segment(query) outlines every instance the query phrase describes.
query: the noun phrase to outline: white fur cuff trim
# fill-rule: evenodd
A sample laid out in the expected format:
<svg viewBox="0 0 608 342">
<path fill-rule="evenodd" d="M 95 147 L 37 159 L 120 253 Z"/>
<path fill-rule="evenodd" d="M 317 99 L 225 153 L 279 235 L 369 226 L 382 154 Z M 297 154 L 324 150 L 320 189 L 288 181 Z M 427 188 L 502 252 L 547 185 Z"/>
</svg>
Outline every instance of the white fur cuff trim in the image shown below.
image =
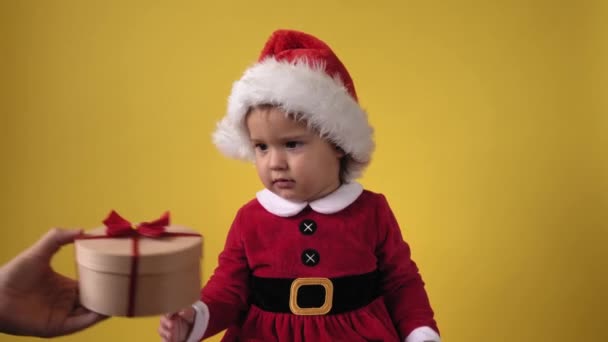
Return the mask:
<svg viewBox="0 0 608 342">
<path fill-rule="evenodd" d="M 196 312 L 194 324 L 191 332 L 186 341 L 187 342 L 197 342 L 201 340 L 205 333 L 207 329 L 209 321 L 209 310 L 206 304 L 202 301 L 198 301 L 192 305 Z"/>
<path fill-rule="evenodd" d="M 406 337 L 405 342 L 441 342 L 440 336 L 434 330 L 427 326 L 423 326 L 415 329 Z"/>
</svg>

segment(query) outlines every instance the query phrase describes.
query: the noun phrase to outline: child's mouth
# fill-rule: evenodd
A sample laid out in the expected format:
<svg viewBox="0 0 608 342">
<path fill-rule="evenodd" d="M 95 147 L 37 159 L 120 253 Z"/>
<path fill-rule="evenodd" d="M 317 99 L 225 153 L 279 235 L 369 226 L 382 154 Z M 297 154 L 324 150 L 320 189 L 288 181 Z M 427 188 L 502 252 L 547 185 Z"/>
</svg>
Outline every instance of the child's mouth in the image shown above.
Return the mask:
<svg viewBox="0 0 608 342">
<path fill-rule="evenodd" d="M 280 178 L 281 179 L 274 179 L 273 181 L 273 185 L 281 189 L 294 187 L 293 186 L 295 182 L 293 180 Z"/>
</svg>

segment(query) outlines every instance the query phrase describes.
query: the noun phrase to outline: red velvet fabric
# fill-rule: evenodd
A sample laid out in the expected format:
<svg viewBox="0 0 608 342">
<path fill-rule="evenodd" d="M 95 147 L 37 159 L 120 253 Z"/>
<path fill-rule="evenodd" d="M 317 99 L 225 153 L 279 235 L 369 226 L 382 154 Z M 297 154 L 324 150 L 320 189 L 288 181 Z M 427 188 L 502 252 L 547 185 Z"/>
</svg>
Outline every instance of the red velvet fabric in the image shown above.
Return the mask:
<svg viewBox="0 0 608 342">
<path fill-rule="evenodd" d="M 225 247 L 219 258 L 219 265 L 201 293 L 201 299 L 209 306 L 210 318 L 205 337 L 211 336 L 229 327 L 223 341 L 330 341 L 365 341 L 369 340 L 386 341 L 402 340 L 415 328 L 425 326 L 438 330 L 418 268 L 410 256 L 410 248 L 403 239 L 397 222 L 384 196 L 365 190 L 354 203 L 336 214 L 320 214 L 307 208 L 295 216 L 284 218 L 269 213 L 254 199 L 240 209 L 229 232 Z M 378 268 L 382 275 L 382 297 L 363 308 L 338 315 L 308 316 L 266 312 L 248 304 L 248 278 L 251 273 L 260 277 L 294 278 L 303 277 L 337 277 L 370 272 Z M 317 250 L 320 255 L 320 262 L 314 267 L 304 265 L 301 260 L 302 251 L 310 248 Z M 300 232 L 299 225 L 305 219 L 313 219 L 317 224 L 317 231 L 311 235 L 305 235 Z"/>
<path fill-rule="evenodd" d="M 322 63 L 325 71 L 330 77 L 339 77 L 351 96 L 357 101 L 357 96 L 353 81 L 346 68 L 337 56 L 327 44 L 319 39 L 309 34 L 303 32 L 292 30 L 277 30 L 269 38 L 260 54 L 258 61 L 262 61 L 267 58 L 272 57 L 279 61 L 285 61 L 291 63 L 298 61 L 305 62 L 312 66 L 316 64 Z"/>
</svg>

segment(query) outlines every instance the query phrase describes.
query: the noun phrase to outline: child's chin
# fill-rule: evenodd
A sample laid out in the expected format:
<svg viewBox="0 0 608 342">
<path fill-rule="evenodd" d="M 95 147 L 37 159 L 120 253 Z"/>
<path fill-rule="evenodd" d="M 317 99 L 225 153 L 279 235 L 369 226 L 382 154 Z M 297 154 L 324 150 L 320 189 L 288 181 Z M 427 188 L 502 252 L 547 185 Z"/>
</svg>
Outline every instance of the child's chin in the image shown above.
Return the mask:
<svg viewBox="0 0 608 342">
<path fill-rule="evenodd" d="M 295 202 L 306 202 L 306 200 L 304 199 L 292 190 L 287 190 L 283 189 L 285 190 L 277 190 L 273 191 L 279 196 L 287 200 Z"/>
</svg>

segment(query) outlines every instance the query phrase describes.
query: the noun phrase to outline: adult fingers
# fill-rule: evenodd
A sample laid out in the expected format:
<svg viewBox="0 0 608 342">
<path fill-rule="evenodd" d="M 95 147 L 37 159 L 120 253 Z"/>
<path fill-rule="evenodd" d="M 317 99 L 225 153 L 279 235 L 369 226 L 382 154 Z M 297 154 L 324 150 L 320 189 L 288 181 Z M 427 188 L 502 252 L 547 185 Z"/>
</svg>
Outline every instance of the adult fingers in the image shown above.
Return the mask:
<svg viewBox="0 0 608 342">
<path fill-rule="evenodd" d="M 88 311 L 82 314 L 68 317 L 64 323 L 63 328 L 59 331 L 59 335 L 64 335 L 83 330 L 109 317 L 90 311 Z"/>
</svg>

